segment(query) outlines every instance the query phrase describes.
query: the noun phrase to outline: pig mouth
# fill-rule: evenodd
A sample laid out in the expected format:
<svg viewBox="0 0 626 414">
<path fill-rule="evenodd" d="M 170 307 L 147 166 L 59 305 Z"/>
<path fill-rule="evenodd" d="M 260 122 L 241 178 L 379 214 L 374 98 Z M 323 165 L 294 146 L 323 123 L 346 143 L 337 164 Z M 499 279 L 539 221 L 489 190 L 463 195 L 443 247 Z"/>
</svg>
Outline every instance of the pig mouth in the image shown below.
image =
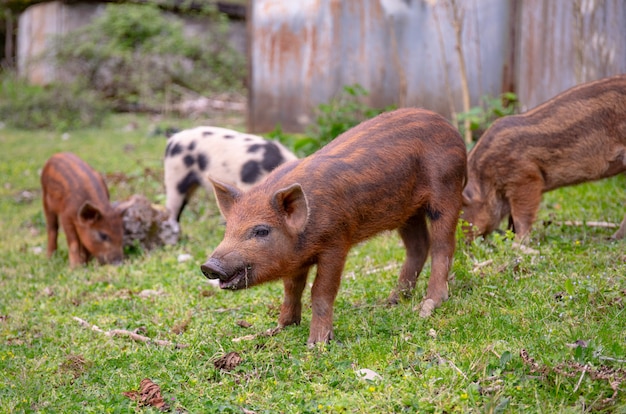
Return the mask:
<svg viewBox="0 0 626 414">
<path fill-rule="evenodd" d="M 208 279 L 218 279 L 220 288 L 233 290 L 244 289 L 252 285 L 253 285 L 252 278 L 252 265 L 244 265 L 239 267 L 228 269 L 218 260 L 211 258 L 200 267 L 202 272 Z"/>
<path fill-rule="evenodd" d="M 219 285 L 221 289 L 227 289 L 234 290 L 243 289 L 247 288 L 250 284 L 250 274 L 251 266 L 245 266 L 237 271 L 228 278 L 224 279 L 220 278 L 219 281 Z"/>
</svg>

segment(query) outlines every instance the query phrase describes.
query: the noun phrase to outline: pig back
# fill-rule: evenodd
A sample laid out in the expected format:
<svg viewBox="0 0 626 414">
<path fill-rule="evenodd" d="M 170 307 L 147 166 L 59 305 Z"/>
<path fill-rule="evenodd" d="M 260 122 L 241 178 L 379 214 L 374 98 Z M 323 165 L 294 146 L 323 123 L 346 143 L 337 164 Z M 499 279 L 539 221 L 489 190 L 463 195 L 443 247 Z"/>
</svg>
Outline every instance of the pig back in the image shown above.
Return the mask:
<svg viewBox="0 0 626 414">
<path fill-rule="evenodd" d="M 58 214 L 70 214 L 73 218 L 85 201 L 89 201 L 104 212 L 111 210 L 108 190 L 102 176 L 76 155 L 72 153 L 67 152 L 55 154 L 49 159 L 42 170 L 41 181 L 47 204 L 51 210 Z"/>
<path fill-rule="evenodd" d="M 404 223 L 421 208 L 437 202 L 442 209 L 440 198 L 451 196 L 460 198 L 466 170 L 466 148 L 458 132 L 442 117 L 430 111 L 412 108 L 405 108 L 383 114 L 362 123 L 341 135 L 316 153 L 302 160 L 289 163 L 278 169 L 255 191 L 267 194 L 295 183 L 300 183 L 306 196 L 309 209 L 309 224 L 305 232 L 312 238 L 336 237 L 343 233 L 353 244 L 384 230 L 393 229 Z"/>
<path fill-rule="evenodd" d="M 603 178 L 616 174 L 626 168 L 626 74 L 583 84 L 570 89 L 525 113 L 500 118 L 485 132 L 468 156 L 468 165 L 470 180 L 482 184 L 502 186 L 506 183 L 520 179 L 524 174 L 540 172 L 545 183 L 544 192 L 560 187 Z"/>
</svg>

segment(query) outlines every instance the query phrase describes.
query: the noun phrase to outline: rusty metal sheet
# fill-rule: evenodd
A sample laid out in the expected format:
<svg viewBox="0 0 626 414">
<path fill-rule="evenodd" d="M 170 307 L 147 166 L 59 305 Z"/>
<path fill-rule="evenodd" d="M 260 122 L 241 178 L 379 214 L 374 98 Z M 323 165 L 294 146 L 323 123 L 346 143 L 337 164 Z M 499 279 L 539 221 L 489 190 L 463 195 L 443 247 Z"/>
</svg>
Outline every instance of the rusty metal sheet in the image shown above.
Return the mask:
<svg viewBox="0 0 626 414">
<path fill-rule="evenodd" d="M 367 103 L 375 108 L 389 105 L 426 107 L 448 116 L 454 111 L 461 111 L 461 88 L 459 66 L 449 0 L 253 0 L 250 5 L 249 22 L 250 45 L 249 50 L 250 68 L 248 129 L 259 132 L 268 131 L 280 124 L 285 131 L 300 131 L 311 120 L 314 108 L 339 93 L 344 85 L 359 84 L 370 92 Z M 510 55 L 509 34 L 511 0 L 457 0 L 463 16 L 462 48 L 466 63 L 473 105 L 478 104 L 483 95 L 499 95 L 503 82 L 503 70 Z"/>
<path fill-rule="evenodd" d="M 621 73 L 626 73 L 626 2 L 621 0 L 523 0 L 519 22 L 521 35 L 518 47 L 518 95 L 525 109 L 529 109 L 548 100 L 559 93 L 577 84 Z"/>
</svg>

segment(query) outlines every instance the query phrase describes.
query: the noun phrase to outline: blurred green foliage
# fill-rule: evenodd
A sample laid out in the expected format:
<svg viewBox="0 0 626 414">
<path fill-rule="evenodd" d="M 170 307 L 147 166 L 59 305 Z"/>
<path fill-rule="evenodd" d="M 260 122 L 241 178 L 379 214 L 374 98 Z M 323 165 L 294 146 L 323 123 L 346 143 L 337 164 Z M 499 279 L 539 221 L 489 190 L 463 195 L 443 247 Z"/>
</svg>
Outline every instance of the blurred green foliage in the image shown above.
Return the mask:
<svg viewBox="0 0 626 414">
<path fill-rule="evenodd" d="M 473 141 L 476 142 L 480 137 L 496 119 L 501 117 L 515 114 L 517 112 L 519 103 L 517 95 L 512 92 L 506 92 L 497 97 L 492 97 L 484 96 L 482 105 L 472 107 L 469 111 L 457 114 L 457 121 L 463 135 L 463 124 L 466 118 L 470 120 L 470 128 L 472 132 Z"/>
</svg>

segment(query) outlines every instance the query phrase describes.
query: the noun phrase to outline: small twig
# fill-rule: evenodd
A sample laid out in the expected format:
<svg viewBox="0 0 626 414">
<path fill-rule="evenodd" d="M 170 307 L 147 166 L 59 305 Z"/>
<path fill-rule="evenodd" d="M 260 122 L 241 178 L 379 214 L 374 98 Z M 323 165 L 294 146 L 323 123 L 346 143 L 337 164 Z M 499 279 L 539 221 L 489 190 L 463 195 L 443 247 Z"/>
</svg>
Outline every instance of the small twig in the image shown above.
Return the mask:
<svg viewBox="0 0 626 414">
<path fill-rule="evenodd" d="M 537 255 L 540 253 L 539 251 L 534 249 L 527 246 L 522 243 L 516 242 L 512 242 L 512 247 L 516 249 L 519 249 L 522 253 L 532 255 Z"/>
<path fill-rule="evenodd" d="M 468 377 L 455 365 L 453 361 L 445 359 L 442 357 L 437 353 L 436 354 L 437 358 L 439 359 L 440 363 L 447 363 L 461 375 L 462 375 L 465 380 L 468 380 Z"/>
<path fill-rule="evenodd" d="M 582 371 L 578 381 L 576 385 L 574 391 L 573 389 L 573 393 L 576 393 L 578 390 L 585 374 L 587 371 L 587 366 L 585 366 Z"/>
<path fill-rule="evenodd" d="M 598 356 L 598 359 L 603 360 L 604 360 L 621 363 L 626 363 L 626 360 L 624 359 L 619 359 L 610 357 L 602 356 Z"/>
<path fill-rule="evenodd" d="M 73 317 L 80 325 L 86 328 L 103 334 L 109 337 L 122 336 L 126 336 L 130 338 L 135 341 L 142 342 L 149 344 L 155 344 L 161 346 L 172 346 L 178 349 L 188 347 L 188 344 L 174 343 L 166 340 L 152 339 L 148 337 L 126 330 L 117 329 L 113 330 L 105 331 L 97 326 L 93 325 L 82 319 L 77 317 Z"/>
<path fill-rule="evenodd" d="M 473 269 L 472 270 L 473 274 L 474 273 L 480 269 L 493 263 L 493 259 L 491 259 L 478 263 L 475 264 Z"/>
<path fill-rule="evenodd" d="M 372 268 L 364 272 L 364 274 L 368 275 L 391 270 L 398 269 L 399 265 L 394 263 L 385 266 Z"/>
<path fill-rule="evenodd" d="M 233 338 L 232 341 L 235 342 L 253 340 L 259 337 L 266 337 L 273 336 L 277 334 L 281 331 L 282 331 L 282 327 L 278 326 L 277 327 L 269 329 L 265 331 L 256 334 L 246 335 L 241 337 Z"/>
</svg>

